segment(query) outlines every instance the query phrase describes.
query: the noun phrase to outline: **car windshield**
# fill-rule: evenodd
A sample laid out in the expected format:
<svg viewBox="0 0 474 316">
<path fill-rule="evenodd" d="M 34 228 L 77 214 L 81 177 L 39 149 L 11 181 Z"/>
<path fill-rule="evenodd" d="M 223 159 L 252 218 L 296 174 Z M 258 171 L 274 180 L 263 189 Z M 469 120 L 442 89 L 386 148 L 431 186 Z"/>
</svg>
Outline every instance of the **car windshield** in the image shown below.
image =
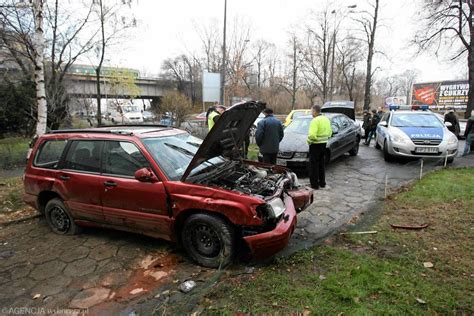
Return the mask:
<svg viewBox="0 0 474 316">
<path fill-rule="evenodd" d="M 309 118 L 299 118 L 294 120 L 286 127 L 285 132 L 290 132 L 300 134 L 308 134 L 309 126 L 312 119 L 313 118 L 307 117 Z"/>
<path fill-rule="evenodd" d="M 293 119 L 306 115 L 307 115 L 306 111 L 295 111 L 293 114 Z"/>
<path fill-rule="evenodd" d="M 169 179 L 175 181 L 180 179 L 189 165 L 202 142 L 202 140 L 186 133 L 163 137 L 149 138 L 142 139 L 142 141 L 156 162 Z M 215 157 L 194 168 L 190 175 L 193 175 L 199 173 L 205 169 L 213 166 L 213 168 L 226 162 L 227 160 L 222 157 Z"/>
<path fill-rule="evenodd" d="M 391 124 L 394 127 L 419 127 L 436 128 L 440 128 L 444 127 L 440 120 L 433 114 L 426 114 L 418 113 L 420 114 L 406 113 L 394 113 Z"/>
<path fill-rule="evenodd" d="M 124 106 L 123 109 L 124 112 L 127 113 L 134 112 L 138 112 L 140 111 L 138 106 Z"/>
</svg>

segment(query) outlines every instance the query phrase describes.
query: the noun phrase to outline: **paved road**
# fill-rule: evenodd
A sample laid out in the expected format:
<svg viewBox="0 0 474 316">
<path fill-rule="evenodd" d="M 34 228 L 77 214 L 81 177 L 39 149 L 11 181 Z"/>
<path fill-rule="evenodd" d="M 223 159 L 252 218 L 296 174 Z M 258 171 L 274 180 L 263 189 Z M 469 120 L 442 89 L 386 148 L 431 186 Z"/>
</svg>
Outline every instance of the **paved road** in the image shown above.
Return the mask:
<svg viewBox="0 0 474 316">
<path fill-rule="evenodd" d="M 116 231 L 88 229 L 79 236 L 59 236 L 51 233 L 44 219 L 40 218 L 21 223 L 0 227 L 0 307 L 84 308 L 90 308 L 89 315 L 117 314 L 121 312 L 128 315 L 132 310 L 148 314 L 161 302 L 170 302 L 182 300 L 184 295 L 176 290 L 179 283 L 187 279 L 198 280 L 198 287 L 214 276 L 215 271 L 199 268 L 189 261 L 182 251 L 165 242 L 141 236 Z M 380 151 L 362 145 L 358 157 L 344 156 L 332 163 L 327 170 L 329 188 L 315 192 L 315 202 L 309 209 L 299 215 L 297 230 L 288 248 L 279 255 L 288 255 L 299 249 L 312 245 L 326 235 L 339 228 L 354 216 L 364 212 L 368 213 L 378 205 L 384 194 L 386 181 L 389 190 L 418 177 L 420 170 L 420 161 L 385 163 Z M 453 165 L 474 165 L 474 154 L 468 159 L 458 159 Z M 244 264 L 235 264 L 228 273 L 242 273 Z M 436 167 L 436 162 L 427 162 L 424 167 L 426 172 Z M 307 183 L 307 177 L 300 180 Z M 5 315 L 8 309 L 0 312 Z"/>
</svg>

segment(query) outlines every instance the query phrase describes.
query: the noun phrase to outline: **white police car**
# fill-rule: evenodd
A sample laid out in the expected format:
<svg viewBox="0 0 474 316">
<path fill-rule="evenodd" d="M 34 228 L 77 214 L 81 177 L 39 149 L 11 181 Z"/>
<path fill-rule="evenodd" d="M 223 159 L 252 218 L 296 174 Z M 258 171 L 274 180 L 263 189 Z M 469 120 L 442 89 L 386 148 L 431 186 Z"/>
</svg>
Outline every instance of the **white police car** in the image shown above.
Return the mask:
<svg viewBox="0 0 474 316">
<path fill-rule="evenodd" d="M 388 161 L 395 157 L 446 158 L 448 162 L 452 162 L 457 153 L 458 143 L 457 137 L 446 128 L 450 123 L 444 124 L 442 120 L 434 113 L 428 110 L 428 106 L 390 106 L 390 111 L 384 114 L 380 122 L 377 127 L 376 140 L 376 149 L 383 149 L 384 159 Z"/>
</svg>

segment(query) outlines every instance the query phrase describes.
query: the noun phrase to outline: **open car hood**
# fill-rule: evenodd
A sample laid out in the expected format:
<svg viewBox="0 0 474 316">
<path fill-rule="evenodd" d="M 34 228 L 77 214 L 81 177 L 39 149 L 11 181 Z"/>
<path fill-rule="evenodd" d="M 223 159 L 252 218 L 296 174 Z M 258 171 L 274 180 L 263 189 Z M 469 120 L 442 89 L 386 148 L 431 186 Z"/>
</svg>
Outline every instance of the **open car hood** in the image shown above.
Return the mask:
<svg viewBox="0 0 474 316">
<path fill-rule="evenodd" d="M 181 181 L 185 181 L 193 169 L 205 161 L 218 156 L 223 156 L 232 157 L 232 153 L 241 146 L 247 133 L 252 126 L 254 122 L 265 107 L 266 103 L 258 101 L 245 101 L 232 106 L 223 113 L 205 138 L 182 176 Z"/>
<path fill-rule="evenodd" d="M 321 108 L 321 112 L 324 113 L 335 113 L 344 114 L 353 120 L 355 120 L 355 105 L 353 101 L 327 101 Z"/>
</svg>

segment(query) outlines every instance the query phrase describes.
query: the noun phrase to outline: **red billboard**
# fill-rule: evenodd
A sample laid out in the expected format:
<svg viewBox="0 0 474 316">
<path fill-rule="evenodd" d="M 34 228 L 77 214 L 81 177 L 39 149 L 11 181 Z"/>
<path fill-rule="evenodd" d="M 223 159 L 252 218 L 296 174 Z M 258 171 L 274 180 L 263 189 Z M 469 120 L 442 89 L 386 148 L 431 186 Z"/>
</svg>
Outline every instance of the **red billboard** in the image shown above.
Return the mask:
<svg viewBox="0 0 474 316">
<path fill-rule="evenodd" d="M 412 91 L 412 96 L 411 105 L 429 105 L 432 110 L 444 110 L 448 108 L 454 108 L 457 110 L 465 110 L 467 106 L 468 98 L 469 84 L 467 80 L 459 80 L 455 81 L 447 81 L 424 83 L 419 83 L 413 84 Z"/>
</svg>

